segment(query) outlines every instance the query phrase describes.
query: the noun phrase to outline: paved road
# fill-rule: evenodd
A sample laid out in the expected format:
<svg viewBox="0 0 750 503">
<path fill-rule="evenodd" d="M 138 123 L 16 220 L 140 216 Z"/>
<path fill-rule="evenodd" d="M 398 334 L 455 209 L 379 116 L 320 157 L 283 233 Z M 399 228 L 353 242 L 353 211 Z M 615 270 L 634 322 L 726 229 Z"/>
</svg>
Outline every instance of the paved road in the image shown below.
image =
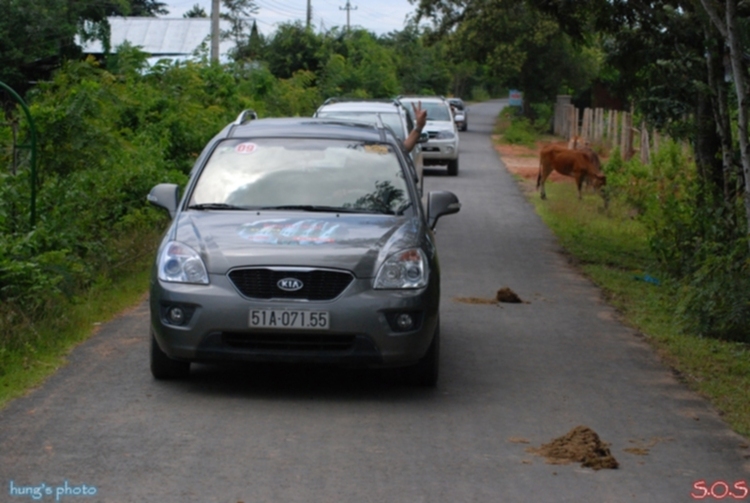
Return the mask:
<svg viewBox="0 0 750 503">
<path fill-rule="evenodd" d="M 148 372 L 147 308 L 145 303 L 103 327 L 97 335 L 70 354 L 70 363 L 41 387 L 0 412 L 0 501 L 54 501 L 58 491 L 63 502 L 161 503 L 350 502 L 687 502 L 704 493 L 693 488 L 700 479 L 724 497 L 724 482 L 740 497 L 734 483 L 750 481 L 745 439 L 731 433 L 706 402 L 680 384 L 634 331 L 620 324 L 595 288 L 560 257 L 554 238 L 537 217 L 491 147 L 489 135 L 502 101 L 472 106 L 469 132 L 462 133 L 460 176 L 453 179 L 434 169 L 425 188 L 455 190 L 464 205 L 460 214 L 440 221 L 438 236 L 443 273 L 442 374 L 436 391 L 407 388 L 379 373 L 288 367 L 233 368 L 198 367 L 186 382 L 155 382 Z M 589 427 L 608 443 L 621 467 L 596 471 L 575 464 L 553 465 L 525 451 L 562 435 L 578 425 Z M 528 303 L 497 306 L 457 302 L 456 297 L 492 297 L 499 287 L 509 286 Z M 52 494 L 35 499 L 25 491 L 48 488 Z"/>
</svg>

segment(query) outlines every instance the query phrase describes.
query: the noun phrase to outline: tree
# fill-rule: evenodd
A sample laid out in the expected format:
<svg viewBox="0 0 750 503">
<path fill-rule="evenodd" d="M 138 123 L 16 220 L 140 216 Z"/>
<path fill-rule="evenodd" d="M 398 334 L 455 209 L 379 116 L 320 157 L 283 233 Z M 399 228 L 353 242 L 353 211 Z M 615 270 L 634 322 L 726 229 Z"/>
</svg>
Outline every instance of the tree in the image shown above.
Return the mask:
<svg viewBox="0 0 750 503">
<path fill-rule="evenodd" d="M 0 0 L 0 42 L 0 80 L 22 93 L 30 86 L 29 81 L 48 79 L 52 71 L 60 66 L 61 62 L 67 58 L 77 58 L 80 54 L 80 49 L 75 42 L 76 34 L 83 33 L 84 37 L 95 37 L 104 39 L 107 44 L 108 25 L 106 17 L 130 10 L 127 0 L 81 0 L 73 2 L 66 0 Z"/>
<path fill-rule="evenodd" d="M 745 184 L 745 196 L 744 200 L 746 216 L 748 224 L 748 235 L 750 235 L 750 140 L 748 140 L 748 114 L 750 107 L 748 100 L 748 89 L 747 66 L 744 61 L 746 45 L 748 40 L 742 40 L 741 24 L 738 14 L 738 0 L 700 0 L 701 4 L 709 16 L 713 24 L 723 37 L 724 45 L 728 50 L 732 76 L 738 105 L 737 133 L 740 149 L 740 154 Z M 745 18 L 745 28 L 747 28 L 747 18 Z M 750 247 L 750 239 L 747 243 Z"/>
<path fill-rule="evenodd" d="M 199 4 L 194 4 L 192 8 L 188 11 L 183 14 L 183 18 L 205 18 L 209 17 L 207 13 L 203 7 Z"/>
<path fill-rule="evenodd" d="M 228 30 L 222 32 L 222 38 L 234 40 L 236 49 L 246 45 L 249 33 L 251 16 L 258 12 L 258 8 L 254 0 L 221 0 L 226 12 L 221 12 L 221 18 L 229 21 L 230 27 Z"/>
<path fill-rule="evenodd" d="M 266 41 L 264 36 L 258 30 L 256 21 L 254 19 L 247 42 L 240 42 L 235 48 L 232 54 L 233 59 L 236 61 L 241 61 L 246 60 L 251 61 L 255 61 L 261 58 L 264 53 L 266 46 Z"/>
<path fill-rule="evenodd" d="M 404 30 L 392 32 L 381 37 L 379 43 L 389 49 L 396 66 L 396 74 L 403 94 L 446 94 L 450 92 L 451 83 L 455 74 L 451 64 L 450 54 L 446 41 L 436 40 L 431 43 L 425 43 L 429 36 L 421 33 L 416 23 L 409 23 Z"/>
<path fill-rule="evenodd" d="M 504 0 L 420 0 L 417 15 L 423 17 L 431 17 L 435 23 L 435 29 L 430 39 L 446 41 L 450 60 L 456 65 L 469 61 L 487 70 L 492 78 L 503 86 L 521 88 L 529 102 L 551 102 L 562 89 L 573 87 L 586 88 L 598 71 L 596 60 L 580 48 L 581 44 L 561 30 L 560 25 L 552 15 L 543 12 L 530 1 Z"/>
<path fill-rule="evenodd" d="M 304 26 L 300 20 L 294 23 L 284 23 L 279 26 L 267 45 L 264 57 L 270 71 L 278 78 L 286 79 L 291 77 L 298 71 L 302 70 L 315 72 L 321 67 L 321 63 L 325 57 L 320 51 L 323 46 L 323 38 Z"/>
<path fill-rule="evenodd" d="M 132 16 L 149 17 L 154 17 L 160 15 L 165 15 L 169 13 L 166 3 L 155 0 L 130 0 L 130 10 L 128 15 Z"/>
</svg>

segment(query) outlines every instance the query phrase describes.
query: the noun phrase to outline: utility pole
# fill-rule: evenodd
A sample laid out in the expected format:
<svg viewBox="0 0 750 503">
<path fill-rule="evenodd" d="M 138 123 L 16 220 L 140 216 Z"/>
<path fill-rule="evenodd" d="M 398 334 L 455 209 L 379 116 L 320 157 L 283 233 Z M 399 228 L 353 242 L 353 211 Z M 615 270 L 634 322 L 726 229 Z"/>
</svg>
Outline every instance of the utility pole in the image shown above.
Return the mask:
<svg viewBox="0 0 750 503">
<path fill-rule="evenodd" d="M 312 8 L 311 1 L 313 0 L 307 0 L 307 10 L 306 23 L 306 27 L 309 29 L 311 27 L 312 15 Z"/>
<path fill-rule="evenodd" d="M 346 6 L 344 7 L 339 7 L 340 10 L 346 10 L 347 12 L 347 32 L 351 31 L 350 30 L 350 11 L 352 10 L 356 10 L 359 8 L 357 7 L 352 7 L 350 3 L 350 0 L 347 0 Z"/>
<path fill-rule="evenodd" d="M 212 0 L 211 21 L 211 46 L 210 57 L 212 62 L 219 62 L 219 50 L 220 28 L 219 20 L 220 10 L 220 0 Z"/>
</svg>

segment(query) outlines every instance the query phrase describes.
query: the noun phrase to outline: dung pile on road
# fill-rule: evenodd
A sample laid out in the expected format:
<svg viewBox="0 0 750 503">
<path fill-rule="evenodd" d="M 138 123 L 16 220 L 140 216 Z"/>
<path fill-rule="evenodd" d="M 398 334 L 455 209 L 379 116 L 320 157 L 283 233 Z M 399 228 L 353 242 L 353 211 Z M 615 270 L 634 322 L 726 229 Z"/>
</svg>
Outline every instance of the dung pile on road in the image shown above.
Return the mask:
<svg viewBox="0 0 750 503">
<path fill-rule="evenodd" d="M 496 305 L 499 303 L 530 303 L 528 302 L 524 302 L 514 291 L 507 287 L 501 287 L 496 293 L 495 297 L 491 298 L 471 297 L 454 297 L 454 301 L 462 303 L 478 305 L 482 304 L 487 305 Z"/>
<path fill-rule="evenodd" d="M 596 470 L 605 469 L 617 469 L 619 464 L 609 451 L 609 444 L 602 442 L 597 433 L 585 426 L 577 426 L 566 434 L 538 448 L 529 447 L 526 451 L 545 457 L 550 464 L 565 464 L 573 462 L 580 462 L 582 466 Z"/>
<path fill-rule="evenodd" d="M 517 294 L 508 287 L 503 287 L 498 290 L 496 294 L 496 298 L 498 302 L 513 303 L 521 303 L 523 302 Z"/>
</svg>

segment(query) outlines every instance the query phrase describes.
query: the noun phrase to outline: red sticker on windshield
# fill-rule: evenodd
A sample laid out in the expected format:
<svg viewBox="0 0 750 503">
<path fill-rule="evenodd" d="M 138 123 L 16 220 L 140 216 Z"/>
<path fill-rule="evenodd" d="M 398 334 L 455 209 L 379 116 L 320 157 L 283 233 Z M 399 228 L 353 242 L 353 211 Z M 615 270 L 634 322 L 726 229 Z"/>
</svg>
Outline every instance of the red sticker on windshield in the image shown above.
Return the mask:
<svg viewBox="0 0 750 503">
<path fill-rule="evenodd" d="M 257 149 L 257 145 L 253 143 L 240 143 L 242 144 L 238 144 L 235 148 L 235 151 L 240 154 L 248 154 L 252 153 Z"/>
</svg>

